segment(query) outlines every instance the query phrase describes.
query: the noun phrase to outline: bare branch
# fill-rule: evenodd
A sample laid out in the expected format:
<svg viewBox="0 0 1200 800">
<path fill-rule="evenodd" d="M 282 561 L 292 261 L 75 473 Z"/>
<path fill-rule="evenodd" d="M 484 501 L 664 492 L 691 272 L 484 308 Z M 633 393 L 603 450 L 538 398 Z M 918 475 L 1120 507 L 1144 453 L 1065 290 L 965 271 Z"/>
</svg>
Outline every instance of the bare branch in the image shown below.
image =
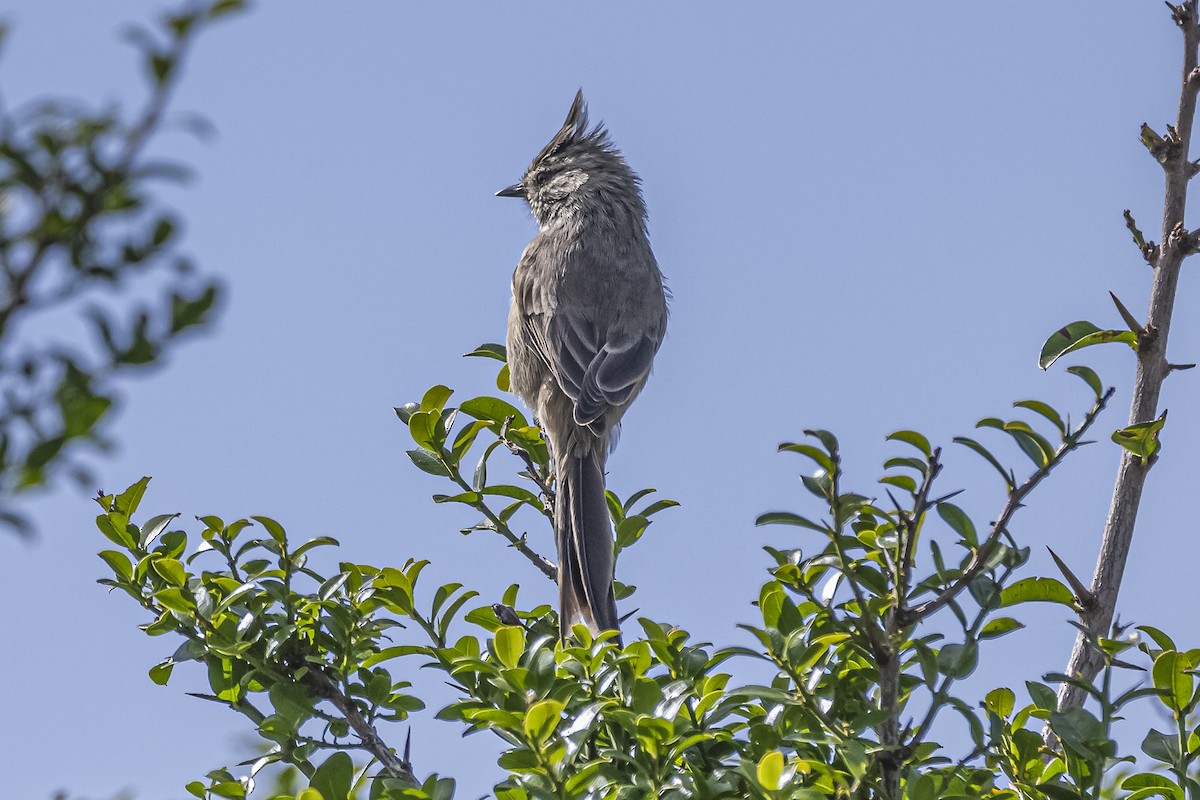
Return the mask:
<svg viewBox="0 0 1200 800">
<path fill-rule="evenodd" d="M 1186 256 L 1195 251 L 1194 239 L 1183 226 L 1188 184 L 1197 171 L 1188 156 L 1200 83 L 1197 54 L 1200 37 L 1195 0 L 1178 5 L 1168 4 L 1183 37 L 1183 61 L 1177 114 L 1168 150 L 1160 160 L 1165 174 L 1161 245 L 1155 255 L 1155 271 L 1144 328 L 1154 336 L 1139 337 L 1137 368 L 1128 423 L 1132 425 L 1157 418 L 1161 386 L 1173 367 L 1166 359 L 1166 348 L 1181 267 Z M 1079 616 L 1083 628 L 1096 633 L 1110 630 L 1149 464 L 1127 452 L 1121 460 L 1090 591 L 1097 602 Z M 1103 655 L 1090 647 L 1085 634 L 1078 635 L 1065 672 L 1084 681 L 1092 681 L 1103 665 Z M 1057 696 L 1060 709 L 1082 706 L 1086 692 L 1064 681 Z M 1147 142 L 1147 127 L 1142 128 L 1143 143 Z M 1154 141 L 1146 144 L 1155 153 Z"/>
</svg>

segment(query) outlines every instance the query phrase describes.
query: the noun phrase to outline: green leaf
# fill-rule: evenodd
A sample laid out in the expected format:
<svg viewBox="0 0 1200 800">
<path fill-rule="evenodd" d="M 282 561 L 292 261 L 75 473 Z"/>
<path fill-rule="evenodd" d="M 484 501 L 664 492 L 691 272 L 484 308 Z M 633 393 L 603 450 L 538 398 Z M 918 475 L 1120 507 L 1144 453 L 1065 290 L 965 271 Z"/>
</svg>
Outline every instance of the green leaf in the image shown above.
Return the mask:
<svg viewBox="0 0 1200 800">
<path fill-rule="evenodd" d="M 1142 751 L 1155 760 L 1168 764 L 1177 764 L 1181 756 L 1177 737 L 1163 733 L 1155 729 L 1151 729 L 1144 739 L 1141 745 Z"/>
<path fill-rule="evenodd" d="M 122 514 L 114 512 L 110 514 L 102 514 L 97 516 L 95 521 L 97 527 L 103 535 L 111 541 L 127 549 L 133 550 L 136 541 L 129 531 L 132 526 L 124 523 L 119 523 L 119 520 L 128 519 Z"/>
<path fill-rule="evenodd" d="M 1052 602 L 1074 608 L 1074 599 L 1070 589 L 1057 579 L 1042 577 L 1030 577 L 1018 581 L 1004 588 L 1001 592 L 1001 606 L 1009 606 L 1027 602 Z"/>
<path fill-rule="evenodd" d="M 269 697 L 276 715 L 287 721 L 293 732 L 300 723 L 306 720 L 312 715 L 315 700 L 304 687 L 295 683 L 276 682 L 269 687 Z"/>
<path fill-rule="evenodd" d="M 1039 467 L 1045 467 L 1053 457 L 1054 449 L 1045 438 L 1033 431 L 1027 423 L 1017 420 L 1003 423 L 1001 429 L 1012 437 L 1024 453 Z"/>
<path fill-rule="evenodd" d="M 140 545 L 142 549 L 148 550 L 156 539 L 179 514 L 169 514 L 157 515 L 146 522 L 141 528 Z"/>
<path fill-rule="evenodd" d="M 367 669 L 392 658 L 429 653 L 429 648 L 417 645 L 398 645 L 385 648 L 378 652 L 368 656 L 362 661 L 362 666 Z"/>
<path fill-rule="evenodd" d="M 222 599 L 215 609 L 214 614 L 218 614 L 227 610 L 232 606 L 243 596 L 259 588 L 255 581 L 246 581 L 235 588 L 226 595 Z"/>
<path fill-rule="evenodd" d="M 284 529 L 278 522 L 271 518 L 263 516 L 254 516 L 250 518 L 261 524 L 275 542 L 282 546 L 286 543 L 286 534 Z"/>
<path fill-rule="evenodd" d="M 416 467 L 429 474 L 441 477 L 449 477 L 451 472 L 443 465 L 439 457 L 434 453 L 428 450 L 421 448 L 405 451 Z"/>
<path fill-rule="evenodd" d="M 1090 712 L 1082 708 L 1069 708 L 1061 712 L 1053 710 L 1049 716 L 1050 725 L 1055 734 L 1059 736 L 1063 743 L 1082 754 L 1091 755 L 1098 752 L 1097 747 L 1108 740 L 1103 723 Z"/>
<path fill-rule="evenodd" d="M 454 463 L 457 464 L 471 447 L 482 430 L 486 429 L 488 425 L 487 421 L 477 420 L 463 427 L 455 439 L 451 449 Z"/>
<path fill-rule="evenodd" d="M 1163 414 L 1157 419 L 1149 422 L 1139 423 L 1117 431 L 1112 434 L 1112 440 L 1134 455 L 1144 460 L 1152 457 L 1160 450 L 1159 434 L 1165 423 L 1168 411 L 1164 410 Z"/>
<path fill-rule="evenodd" d="M 825 527 L 806 518 L 790 512 L 768 512 L 759 516 L 755 522 L 756 526 L 772 524 L 779 524 L 797 526 L 820 532 L 827 532 Z"/>
<path fill-rule="evenodd" d="M 151 478 L 143 477 L 115 498 L 116 509 L 128 517 L 132 517 L 140 504 Z"/>
<path fill-rule="evenodd" d="M 503 625 L 496 629 L 493 640 L 493 644 L 497 658 L 504 666 L 512 668 L 517 666 L 525 647 L 525 633 L 523 629 L 517 626 Z"/>
<path fill-rule="evenodd" d="M 560 700 L 546 699 L 536 703 L 526 712 L 523 724 L 526 736 L 539 747 L 547 741 L 559 724 L 564 705 Z"/>
<path fill-rule="evenodd" d="M 1139 625 L 1136 629 L 1147 634 L 1158 646 L 1161 650 L 1177 650 L 1178 648 L 1172 639 L 1164 632 L 1154 627 L 1143 625 Z"/>
<path fill-rule="evenodd" d="M 1125 778 L 1121 785 L 1121 789 L 1133 792 L 1125 800 L 1138 800 L 1156 796 L 1168 798 L 1172 800 L 1182 800 L 1185 796 L 1184 791 L 1172 780 L 1162 775 L 1144 772 L 1131 775 Z"/>
<path fill-rule="evenodd" d="M 476 419 L 488 421 L 496 425 L 496 429 L 511 417 L 513 421 L 511 427 L 519 428 L 530 427 L 522 413 L 511 404 L 498 398 L 487 396 L 481 396 L 464 401 L 459 407 L 460 411 Z"/>
<path fill-rule="evenodd" d="M 216 19 L 226 14 L 244 9 L 245 4 L 244 0 L 217 0 L 208 10 L 209 19 Z M 297 798 L 297 800 L 306 800 L 303 798 Z"/>
<path fill-rule="evenodd" d="M 436 440 L 436 421 L 441 412 L 418 411 L 412 414 L 408 421 L 409 430 L 413 441 L 423 449 L 436 452 L 439 444 Z"/>
<path fill-rule="evenodd" d="M 1014 486 L 1014 482 L 1011 475 L 987 448 L 976 441 L 967 437 L 956 437 L 952 440 L 958 444 L 964 445 L 981 456 L 999 472 L 1007 487 L 1011 490 Z"/>
<path fill-rule="evenodd" d="M 1015 703 L 1015 694 L 1011 689 L 1005 688 L 998 688 L 989 692 L 985 697 L 984 706 L 1001 718 L 1007 718 L 1012 713 Z"/>
<path fill-rule="evenodd" d="M 1180 712 L 1188 706 L 1194 690 L 1194 679 L 1191 672 L 1196 666 L 1196 659 L 1186 654 L 1171 650 L 1166 650 L 1158 655 L 1154 662 L 1151 674 L 1154 686 L 1162 693 L 1161 698 L 1164 704 L 1174 712 Z"/>
<path fill-rule="evenodd" d="M 962 509 L 955 505 L 948 502 L 937 503 L 937 510 L 942 519 L 972 547 L 977 546 L 978 542 L 976 530 L 974 524 Z"/>
<path fill-rule="evenodd" d="M 808 491 L 817 497 L 827 501 L 831 500 L 832 496 L 832 488 L 833 484 L 829 474 L 823 470 L 819 470 L 811 476 L 805 475 L 800 476 L 802 484 Z"/>
<path fill-rule="evenodd" d="M 494 359 L 503 362 L 507 362 L 506 349 L 505 345 L 490 343 L 480 344 L 474 351 L 464 354 L 464 357 L 482 357 Z"/>
<path fill-rule="evenodd" d="M 978 663 L 978 647 L 974 641 L 969 640 L 962 644 L 952 644 L 942 647 L 937 654 L 937 666 L 940 673 L 949 677 L 958 679 L 966 677 L 974 671 Z"/>
<path fill-rule="evenodd" d="M 105 550 L 98 554 L 110 567 L 117 576 L 117 577 L 127 581 L 132 579 L 132 566 L 130 560 L 122 553 L 110 550 Z"/>
<path fill-rule="evenodd" d="M 812 460 L 822 469 L 827 472 L 832 472 L 834 469 L 834 462 L 827 452 L 808 444 L 785 442 L 778 446 L 778 452 L 795 452 L 806 456 Z"/>
<path fill-rule="evenodd" d="M 1093 391 L 1097 399 L 1100 399 L 1104 393 L 1103 384 L 1096 372 L 1088 367 L 1079 365 L 1068 367 L 1067 372 L 1075 375 L 1081 378 Z"/>
<path fill-rule="evenodd" d="M 989 621 L 981 630 L 978 637 L 982 640 L 997 638 L 1006 634 L 1025 627 L 1024 624 L 1012 618 L 1006 617 L 1000 617 Z"/>
<path fill-rule="evenodd" d="M 63 434 L 65 438 L 73 438 L 83 436 L 90 432 L 95 425 L 112 404 L 111 399 L 96 394 L 91 390 L 92 376 L 82 371 L 72 362 L 68 361 L 61 381 L 55 393 L 55 397 L 60 407 L 63 419 L 64 429 Z"/>
<path fill-rule="evenodd" d="M 917 490 L 917 484 L 914 478 L 908 475 L 900 474 L 894 474 L 892 475 L 887 475 L 879 479 L 880 483 L 888 484 L 899 488 L 911 494 L 915 494 Z"/>
<path fill-rule="evenodd" d="M 349 755 L 344 752 L 335 752 L 315 771 L 310 781 L 310 787 L 319 791 L 324 800 L 348 800 L 354 771 L 353 763 Z"/>
<path fill-rule="evenodd" d="M 218 288 L 216 284 L 210 284 L 207 288 L 195 297 L 189 298 L 177 293 L 172 295 L 171 328 L 171 333 L 176 334 L 188 328 L 204 324 L 214 307 L 218 294 Z"/>
<path fill-rule="evenodd" d="M 1035 400 L 1025 400 L 1012 403 L 1015 407 L 1024 408 L 1034 412 L 1042 416 L 1051 422 L 1059 430 L 1061 434 L 1065 435 L 1067 431 L 1067 427 L 1061 416 L 1054 408 L 1043 402 Z"/>
<path fill-rule="evenodd" d="M 1046 341 L 1041 351 L 1038 362 L 1039 367 L 1044 370 L 1062 356 L 1088 346 L 1112 342 L 1124 342 L 1136 351 L 1138 346 L 1137 335 L 1131 331 L 1101 330 L 1088 321 L 1076 321 L 1065 326 L 1052 334 Z"/>
<path fill-rule="evenodd" d="M 187 576 L 182 563 L 175 559 L 171 558 L 156 558 L 151 563 L 154 570 L 165 580 L 170 584 L 176 586 L 180 586 L 184 585 Z"/>
<path fill-rule="evenodd" d="M 891 441 L 900 441 L 911 445 L 919 450 L 924 455 L 927 460 L 932 457 L 932 448 L 927 438 L 918 432 L 909 430 L 899 430 L 889 434 L 885 439 Z"/>
<path fill-rule="evenodd" d="M 454 391 L 443 385 L 437 385 L 432 387 L 424 394 L 420 403 L 420 410 L 427 412 L 440 412 L 444 409 L 446 401 L 451 397 Z"/>
<path fill-rule="evenodd" d="M 320 546 L 340 546 L 340 542 L 335 538 L 328 536 L 319 536 L 308 540 L 294 550 L 292 554 L 294 558 L 299 556 L 310 550 Z"/>
<path fill-rule="evenodd" d="M 419 404 L 410 402 L 402 405 L 393 409 L 397 416 L 403 423 L 407 425 L 409 420 L 413 414 L 420 410 Z"/>
<path fill-rule="evenodd" d="M 830 454 L 836 456 L 839 449 L 839 444 L 837 438 L 829 431 L 818 429 L 805 429 L 803 432 L 807 435 L 818 439 Z"/>
<path fill-rule="evenodd" d="M 162 686 L 167 684 L 173 669 L 174 663 L 171 659 L 167 659 L 151 668 L 148 673 L 151 680 L 156 684 Z"/>
<path fill-rule="evenodd" d="M 784 754 L 778 750 L 771 750 L 764 754 L 757 764 L 756 776 L 760 784 L 769 791 L 776 791 L 782 788 L 784 767 Z"/>
<path fill-rule="evenodd" d="M 160 54 L 154 54 L 147 60 L 155 83 L 160 84 L 165 84 L 174 68 L 176 63 L 174 59 Z"/>
<path fill-rule="evenodd" d="M 159 604 L 170 610 L 186 614 L 192 613 L 195 609 L 194 601 L 179 587 L 173 586 L 158 591 L 153 595 Z"/>
</svg>

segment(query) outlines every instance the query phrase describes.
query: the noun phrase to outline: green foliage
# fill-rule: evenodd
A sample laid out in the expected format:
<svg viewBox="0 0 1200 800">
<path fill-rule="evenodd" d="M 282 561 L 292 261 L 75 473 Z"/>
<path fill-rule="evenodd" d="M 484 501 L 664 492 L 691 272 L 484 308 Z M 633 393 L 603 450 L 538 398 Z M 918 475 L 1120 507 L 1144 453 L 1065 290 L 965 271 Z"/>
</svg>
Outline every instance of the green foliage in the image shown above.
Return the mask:
<svg viewBox="0 0 1200 800">
<path fill-rule="evenodd" d="M 1027 683 L 1022 695 L 1005 686 L 971 699 L 956 690 L 998 639 L 1023 626 L 1012 614 L 1028 602 L 1079 603 L 1063 583 L 1046 577 L 1014 578 L 1030 554 L 1012 535 L 1014 516 L 1036 486 L 1079 446 L 1109 397 L 1090 370 L 1079 370 L 1095 396 L 1092 407 L 1074 428 L 1054 407 L 1030 399 L 1013 404 L 1033 420 L 985 418 L 979 426 L 1005 436 L 1032 464 L 1024 480 L 977 440 L 966 446 L 998 467 L 1006 491 L 1004 505 L 986 527 L 935 488 L 942 472 L 941 451 L 916 431 L 898 430 L 880 482 L 886 502 L 845 488 L 838 439 L 819 429 L 779 448 L 812 464 L 801 480 L 818 513 L 768 512 L 757 521 L 796 528 L 798 547 L 770 549 L 769 578 L 756 593 L 757 620 L 742 627 L 752 644 L 715 647 L 668 623 L 640 617 L 640 636 L 622 645 L 579 627 L 562 642 L 554 609 L 522 606 L 518 584 L 488 600 L 459 582 L 429 587 L 421 580 L 426 561 L 379 567 L 341 560 L 330 572 L 309 565 L 310 552 L 339 545 L 325 536 L 295 544 L 275 520 L 199 517 L 199 536 L 176 529 L 177 515 L 137 516 L 148 478 L 116 496 L 101 496 L 97 528 L 117 547 L 100 553 L 113 576 L 102 581 L 135 599 L 150 614 L 147 635 L 177 634 L 183 644 L 150 671 L 151 681 L 166 684 L 176 664 L 197 661 L 212 687 L 204 699 L 224 704 L 250 721 L 267 747 L 244 776 L 219 768 L 187 788 L 196 797 L 243 797 L 267 764 L 290 765 L 308 786 L 285 785 L 276 798 L 451 797 L 454 781 L 434 775 L 418 782 L 404 754 L 385 744 L 389 728 L 423 706 L 409 680 L 420 668 L 440 674 L 458 693 L 436 716 L 469 734 L 487 731 L 504 742 L 496 798 L 915 798 L 1084 798 L 1120 785 L 1128 797 L 1182 797 L 1196 786 L 1190 765 L 1200 751 L 1200 731 L 1187 726 L 1200 699 L 1194 680 L 1200 650 L 1182 651 L 1157 629 L 1143 628 L 1153 646 L 1133 636 L 1093 637 L 1109 663 L 1100 686 L 1084 685 L 1096 708 L 1057 712 L 1054 684 L 1072 680 L 1057 674 Z M 474 397 L 452 407 L 450 388 L 437 386 L 396 412 L 416 446 L 409 454 L 417 468 L 454 488 L 433 501 L 470 506 L 483 520 L 463 533 L 489 529 L 503 537 L 538 570 L 554 569 L 511 525 L 522 508 L 536 524 L 549 525 L 555 490 L 541 433 L 505 397 Z M 1164 772 L 1122 772 L 1112 727 L 1132 702 L 1154 702 L 1179 722 L 1176 732 L 1151 731 L 1142 749 Z M 608 494 L 618 552 L 638 544 L 658 513 L 676 504 L 644 490 L 624 499 Z M 943 710 L 961 718 L 967 737 L 947 744 L 931 738 Z M 1115 691 L 1114 677 L 1129 669 L 1147 669 L 1153 686 Z M 741 683 L 737 664 L 746 658 L 769 666 L 767 683 Z M 488 344 L 473 354 L 502 360 L 503 348 Z M 1049 725 L 1059 749 L 1044 745 L 1041 728 Z M 346 750 L 364 752 L 368 762 L 356 765 Z"/>
<path fill-rule="evenodd" d="M 182 165 L 150 159 L 144 152 L 160 126 L 186 51 L 210 22 L 242 7 L 240 0 L 187 4 L 162 18 L 156 30 L 138 28 L 130 34 L 147 74 L 148 96 L 139 112 L 127 116 L 110 107 L 95 111 L 80 103 L 39 101 L 14 111 L 0 110 L 0 392 L 0 522 L 19 533 L 31 532 L 31 523 L 13 507 L 14 495 L 48 484 L 58 473 L 67 473 L 83 484 L 94 483 L 75 456 L 84 445 L 107 447 L 102 430 L 117 402 L 116 381 L 123 374 L 162 362 L 179 337 L 209 324 L 220 297 L 217 282 L 198 275 L 178 250 L 179 220 L 156 200 L 154 190 L 162 181 L 177 182 L 188 176 Z M 50 332 L 43 320 L 65 312 L 81 317 L 93 331 L 91 344 Z M 136 300 L 129 293 L 133 280 L 154 273 L 166 290 L 157 298 Z"/>
</svg>

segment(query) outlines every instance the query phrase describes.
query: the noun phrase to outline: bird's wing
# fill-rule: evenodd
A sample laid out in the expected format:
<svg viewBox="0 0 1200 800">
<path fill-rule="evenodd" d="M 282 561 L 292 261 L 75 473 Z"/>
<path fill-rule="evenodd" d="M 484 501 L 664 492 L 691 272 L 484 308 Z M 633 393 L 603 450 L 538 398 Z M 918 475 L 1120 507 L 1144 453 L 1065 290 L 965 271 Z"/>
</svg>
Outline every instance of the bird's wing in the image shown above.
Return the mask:
<svg viewBox="0 0 1200 800">
<path fill-rule="evenodd" d="M 577 424 L 587 426 L 602 416 L 611 408 L 625 405 L 644 381 L 660 342 L 657 332 L 633 331 L 621 328 L 603 331 L 579 314 L 561 310 L 551 317 L 547 326 L 548 357 L 552 370 L 564 392 L 575 403 L 574 416 Z"/>
<path fill-rule="evenodd" d="M 618 316 L 610 325 L 596 323 L 596 309 L 588 304 L 574 301 L 560 291 L 548 290 L 546 283 L 532 279 L 534 275 L 545 275 L 545 270 L 530 270 L 520 284 L 517 297 L 527 341 L 537 356 L 546 366 L 562 390 L 574 403 L 575 423 L 586 427 L 605 415 L 608 410 L 628 403 L 644 381 L 663 338 L 665 325 L 665 304 L 661 314 L 650 314 L 648 318 Z M 601 270 L 599 265 L 572 264 L 574 268 L 586 271 Z M 586 251 L 574 250 L 572 258 L 587 258 Z M 656 278 L 650 289 L 661 291 L 661 285 Z M 528 251 L 526 257 L 531 265 L 537 263 Z M 588 298 L 592 304 L 597 298 Z"/>
</svg>

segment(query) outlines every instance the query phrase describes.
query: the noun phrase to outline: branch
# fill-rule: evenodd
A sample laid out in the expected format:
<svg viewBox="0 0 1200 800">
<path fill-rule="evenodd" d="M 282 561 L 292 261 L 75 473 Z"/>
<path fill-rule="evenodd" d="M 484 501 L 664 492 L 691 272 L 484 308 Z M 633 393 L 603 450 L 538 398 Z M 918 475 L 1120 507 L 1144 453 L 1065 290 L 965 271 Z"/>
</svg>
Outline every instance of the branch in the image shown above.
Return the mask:
<svg viewBox="0 0 1200 800">
<path fill-rule="evenodd" d="M 511 546 L 523 555 L 551 580 L 557 582 L 557 568 L 555 564 L 539 554 L 527 545 L 524 536 L 518 536 L 512 532 L 511 528 L 492 511 L 481 498 L 477 503 L 473 503 L 472 507 L 484 515 L 492 525 L 490 529 L 494 530 L 509 542 Z M 450 477 L 465 491 L 475 491 L 455 470 Z"/>
<path fill-rule="evenodd" d="M 911 574 L 915 556 L 915 541 L 919 525 L 929 507 L 937 502 L 930 503 L 929 496 L 933 483 L 943 468 L 940 461 L 941 447 L 934 449 L 929 460 L 928 469 L 915 498 L 911 518 L 899 511 L 897 515 L 906 531 L 901 547 L 897 593 L 897 610 L 904 610 L 907 605 L 907 597 L 911 581 Z"/>
<path fill-rule="evenodd" d="M 338 710 L 361 740 L 361 748 L 369 752 L 382 766 L 388 777 L 400 779 L 418 784 L 407 759 L 407 751 L 403 759 L 384 742 L 370 722 L 363 716 L 354 701 L 341 692 L 333 681 L 318 670 L 314 669 L 309 671 L 307 676 L 321 696 L 329 700 Z"/>
<path fill-rule="evenodd" d="M 897 613 L 897 620 L 901 627 L 907 627 L 928 617 L 955 599 L 985 567 L 994 547 L 1007 528 L 1009 521 L 1018 509 L 1022 507 L 1024 498 L 1054 469 L 1059 465 L 1068 453 L 1079 447 L 1081 438 L 1095 421 L 1116 390 L 1110 387 L 1095 403 L 1079 426 L 1071 433 L 1067 435 L 1046 464 L 1035 471 L 1019 486 L 1011 490 L 999 517 L 992 525 L 988 537 L 973 553 L 970 561 L 959 577 L 935 597 L 921 604 Z"/>
<path fill-rule="evenodd" d="M 1139 342 L 1137 368 L 1129 416 L 1130 425 L 1156 419 L 1162 384 L 1172 369 L 1165 356 L 1178 281 L 1183 261 L 1195 248 L 1183 225 L 1188 183 L 1196 172 L 1188 157 L 1200 81 L 1200 73 L 1197 69 L 1197 53 L 1200 37 L 1195 0 L 1176 6 L 1171 5 L 1172 16 L 1183 35 L 1183 62 L 1177 117 L 1170 135 L 1171 148 L 1160 160 L 1165 176 L 1161 245 L 1154 254 L 1154 277 L 1144 329 L 1157 333 Z M 1096 602 L 1079 616 L 1083 628 L 1103 636 L 1111 627 L 1149 463 L 1124 451 L 1120 463 L 1090 591 Z M 1065 673 L 1090 683 L 1103 665 L 1103 656 L 1090 647 L 1086 636 L 1078 634 Z M 1083 705 L 1086 696 L 1084 690 L 1064 682 L 1057 697 L 1060 710 Z"/>
<path fill-rule="evenodd" d="M 73 223 L 80 232 L 87 228 L 102 211 L 102 203 L 107 189 L 124 178 L 128 174 L 160 122 L 181 72 L 180 67 L 192 40 L 189 35 L 178 35 L 162 57 L 174 65 L 166 79 L 154 81 L 150 95 L 137 121 L 129 130 L 110 168 L 101 173 L 103 184 L 83 196 L 83 203 Z M 37 239 L 25 265 L 17 266 L 7 263 L 5 273 L 9 301 L 0 309 L 0 338 L 4 335 L 13 318 L 20 312 L 28 309 L 31 301 L 28 288 L 43 270 L 47 257 L 57 242 L 33 230 L 30 234 Z M 67 300 L 78 291 L 62 293 L 61 300 Z"/>
<path fill-rule="evenodd" d="M 515 417 L 510 416 L 506 419 L 501 427 L 500 438 L 507 449 L 515 456 L 522 460 L 526 468 L 528 477 L 538 488 L 542 494 L 546 516 L 553 520 L 554 516 L 553 508 L 556 496 L 554 490 L 550 487 L 547 477 L 543 475 L 529 451 L 508 437 L 508 431 Z"/>
</svg>

